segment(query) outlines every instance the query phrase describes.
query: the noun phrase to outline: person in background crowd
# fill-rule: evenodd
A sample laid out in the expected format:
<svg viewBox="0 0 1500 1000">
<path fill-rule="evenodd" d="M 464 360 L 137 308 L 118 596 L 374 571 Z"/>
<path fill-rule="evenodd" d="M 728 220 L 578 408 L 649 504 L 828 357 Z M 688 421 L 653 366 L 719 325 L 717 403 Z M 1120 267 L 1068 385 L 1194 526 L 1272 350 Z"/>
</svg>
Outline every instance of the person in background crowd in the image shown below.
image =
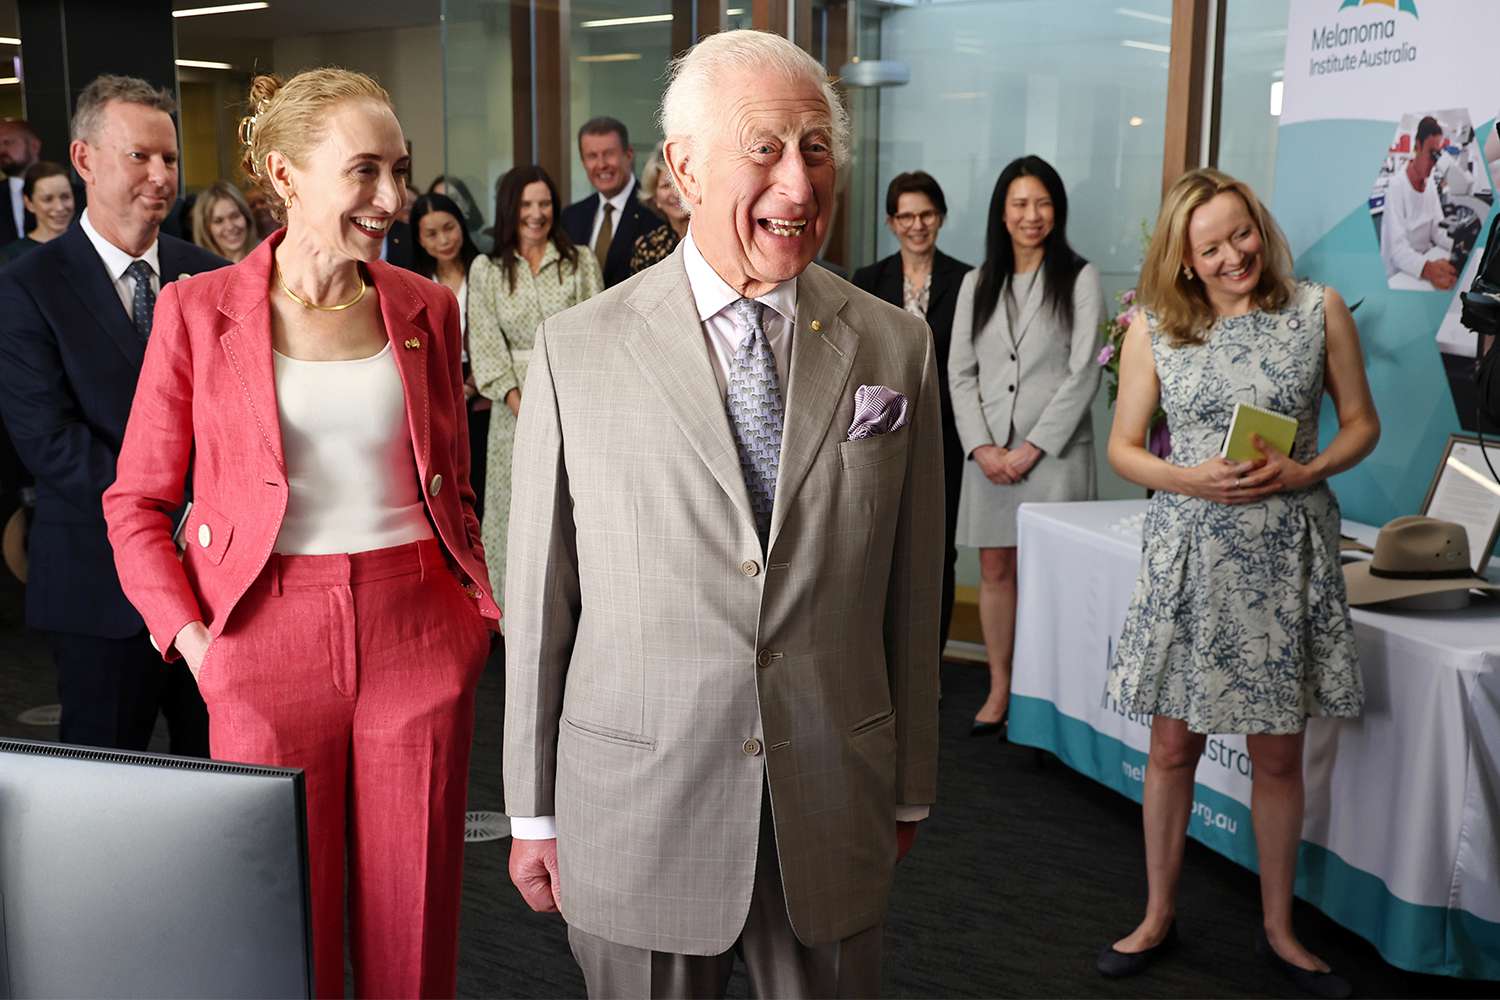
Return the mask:
<svg viewBox="0 0 1500 1000">
<path fill-rule="evenodd" d="M 428 194 L 418 198 L 411 211 L 411 224 L 416 237 L 412 270 L 447 287 L 456 297 L 464 346 L 463 359 L 464 393 L 467 401 L 470 456 L 470 480 L 475 492 L 475 513 L 482 525 L 488 430 L 492 402 L 477 393 L 468 346 L 468 276 L 471 265 L 481 254 L 463 223 L 460 205 L 443 194 Z"/>
<path fill-rule="evenodd" d="M 886 193 L 887 226 L 898 241 L 899 252 L 855 272 L 852 284 L 925 320 L 931 330 L 940 374 L 939 389 L 943 427 L 945 515 L 945 560 L 940 635 L 940 642 L 946 642 L 955 598 L 955 537 L 958 507 L 965 461 L 954 421 L 949 385 L 946 376 L 958 290 L 964 276 L 973 266 L 942 253 L 935 242 L 947 216 L 947 203 L 940 185 L 930 174 L 920 171 L 898 174 L 891 182 Z"/>
<path fill-rule="evenodd" d="M 1449 290 L 1458 281 L 1458 271 L 1451 259 L 1454 242 L 1443 226 L 1445 219 L 1442 203 L 1432 173 L 1446 141 L 1440 124 L 1434 117 L 1428 116 L 1421 119 L 1415 131 L 1412 156 L 1405 168 L 1392 175 L 1387 186 L 1381 225 L 1381 253 L 1388 277 L 1402 273 L 1430 284 L 1438 290 Z"/>
<path fill-rule="evenodd" d="M 639 237 L 665 224 L 662 218 L 644 207 L 637 198 L 632 197 L 637 182 L 633 174 L 633 152 L 625 124 L 615 119 L 601 116 L 589 120 L 578 131 L 579 156 L 596 193 L 566 207 L 561 214 L 562 225 L 572 244 L 592 250 L 607 288 L 631 276 L 630 259 Z"/>
<path fill-rule="evenodd" d="M 265 193 L 257 185 L 245 193 L 246 202 L 250 209 L 255 230 L 262 240 L 271 233 L 280 228 L 280 224 L 276 218 L 270 202 Z"/>
<path fill-rule="evenodd" d="M 20 239 L 0 249 L 0 267 L 25 253 L 62 235 L 74 219 L 75 201 L 69 171 L 62 165 L 48 161 L 39 161 L 28 168 L 23 177 L 22 196 L 26 216 L 34 220 L 32 228 Z"/>
<path fill-rule="evenodd" d="M 36 224 L 25 209 L 22 192 L 25 172 L 38 161 L 41 151 L 41 139 L 32 125 L 22 119 L 2 119 L 0 123 L 0 173 L 5 179 L 4 199 L 0 199 L 0 248 L 24 237 Z"/>
<path fill-rule="evenodd" d="M 426 193 L 446 195 L 459 207 L 462 213 L 461 219 L 465 227 L 472 235 L 480 232 L 486 226 L 482 210 L 466 184 L 460 177 L 448 175 L 438 175 L 430 184 Z"/>
<path fill-rule="evenodd" d="M 1097 493 L 1090 405 L 1101 381 L 1096 356 L 1104 304 L 1099 271 L 1071 249 L 1067 237 L 1068 202 L 1062 179 L 1045 160 L 1027 155 L 1009 163 L 997 180 L 989 210 L 984 264 L 964 277 L 956 303 L 948 371 L 956 427 L 966 460 L 956 531 L 956 544 L 979 549 L 981 576 L 979 609 L 990 674 L 990 692 L 975 718 L 971 735 L 1003 734 L 1008 714 L 1017 599 L 1017 508 L 1023 502 L 1087 500 Z"/>
<path fill-rule="evenodd" d="M 644 205 L 666 221 L 667 225 L 658 227 L 637 238 L 629 263 L 631 273 L 637 273 L 667 257 L 686 234 L 689 222 L 689 215 L 672 183 L 670 172 L 666 168 L 661 146 L 653 151 L 642 173 L 638 196 Z"/>
<path fill-rule="evenodd" d="M 1379 423 L 1365 375 L 1357 329 L 1343 298 L 1331 288 L 1293 279 L 1291 255 L 1280 229 L 1247 185 L 1213 169 L 1183 174 L 1165 195 L 1141 274 L 1138 301 L 1143 308 L 1125 335 L 1109 457 L 1119 475 L 1154 492 L 1145 524 L 1141 571 L 1107 681 L 1107 692 L 1124 710 L 1152 717 L 1143 802 L 1148 897 L 1141 925 L 1100 953 L 1098 971 L 1111 978 L 1138 974 L 1177 944 L 1175 906 L 1197 766 L 1209 733 L 1244 733 L 1253 771 L 1252 816 L 1261 883 L 1263 927 L 1256 950 L 1297 987 L 1320 997 L 1349 996 L 1350 985 L 1300 943 L 1292 925 L 1293 886 L 1303 822 L 1303 733 L 1308 716 L 1356 718 L 1364 697 L 1340 560 L 1340 512 L 1326 479 L 1357 464 L 1379 440 Z M 1282 454 L 1255 438 L 1263 459 L 1237 463 L 1219 455 L 1236 401 L 1248 401 L 1298 420 L 1292 454 Z M 1157 406 L 1164 408 L 1173 439 L 1170 461 L 1152 455 L 1145 442 Z M 1320 453 L 1319 417 L 1325 391 L 1332 400 L 1340 428 Z"/>
<path fill-rule="evenodd" d="M 758 997 L 869 997 L 879 995 L 883 926 L 895 870 L 935 797 L 937 759 L 938 619 L 941 573 L 942 463 L 938 378 L 931 339 L 921 321 L 811 264 L 829 231 L 837 172 L 848 159 L 849 120 L 821 64 L 791 42 L 765 31 L 731 31 L 709 36 L 673 63 L 661 113 L 669 168 L 693 215 L 688 235 L 669 259 L 542 326 L 517 436 L 506 681 L 505 797 L 512 816 L 511 878 L 534 910 L 561 910 L 591 997 L 723 997 L 738 953 Z"/>
<path fill-rule="evenodd" d="M 122 590 L 107 535 L 101 496 L 116 477 L 117 461 L 153 321 L 155 298 L 177 278 L 223 266 L 222 259 L 158 231 L 176 193 L 179 156 L 172 96 L 137 78 L 104 75 L 90 82 L 79 96 L 72 124 L 71 160 L 89 195 L 79 224 L 0 270 L 0 413 L 21 458 L 36 480 L 35 518 L 30 532 L 26 623 L 47 633 L 57 668 L 62 712 L 58 736 L 63 743 L 136 750 L 146 750 L 159 714 L 166 717 L 172 754 L 205 757 L 209 750 L 207 712 L 188 668 L 180 662 L 163 664 L 140 616 Z M 179 515 L 173 505 L 158 517 L 165 535 Z"/>
<path fill-rule="evenodd" d="M 494 594 L 504 594 L 514 435 L 537 328 L 544 319 L 588 299 L 603 288 L 596 258 L 573 243 L 557 215 L 558 194 L 552 179 L 542 167 L 533 165 L 514 168 L 498 180 L 495 209 L 495 252 L 489 257 L 477 257 L 470 271 L 469 338 L 474 378 L 480 394 L 495 403 L 490 415 L 485 496 L 486 511 L 482 526 Z"/>
<path fill-rule="evenodd" d="M 242 261 L 260 241 L 261 236 L 256 229 L 252 213 L 243 193 L 233 184 L 220 180 L 198 194 L 191 211 L 193 240 L 196 244 L 232 262 Z"/>
<path fill-rule="evenodd" d="M 106 512 L 120 575 L 166 657 L 186 662 L 211 706 L 213 753 L 219 759 L 301 768 L 305 775 L 315 994 L 343 996 L 346 864 L 354 985 L 360 997 L 453 997 L 455 988 L 466 788 L 476 689 L 499 612 L 489 595 L 470 492 L 458 314 L 452 294 L 429 281 L 378 261 L 382 233 L 401 204 L 409 156 L 387 93 L 372 79 L 345 69 L 315 69 L 287 80 L 257 75 L 251 85 L 243 164 L 288 223 L 237 266 L 164 293 Z M 164 514 L 180 504 L 190 466 L 194 496 L 179 554 Z"/>
</svg>

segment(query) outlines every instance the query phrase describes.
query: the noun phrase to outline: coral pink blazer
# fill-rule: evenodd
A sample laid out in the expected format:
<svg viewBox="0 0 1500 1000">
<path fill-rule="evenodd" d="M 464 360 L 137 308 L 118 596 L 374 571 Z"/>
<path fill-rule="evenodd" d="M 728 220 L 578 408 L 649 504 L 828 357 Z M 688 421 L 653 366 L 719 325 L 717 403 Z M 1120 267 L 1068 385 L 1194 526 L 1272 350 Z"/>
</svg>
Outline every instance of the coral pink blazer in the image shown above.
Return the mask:
<svg viewBox="0 0 1500 1000">
<path fill-rule="evenodd" d="M 268 562 L 288 503 L 288 483 L 275 390 L 269 298 L 274 249 L 285 236 L 284 229 L 268 238 L 240 264 L 169 283 L 161 292 L 113 483 L 103 496 L 108 533 L 124 592 L 145 620 L 156 648 L 169 652 L 179 630 L 193 620 L 204 620 L 213 636 L 220 634 L 238 602 Z M 461 341 L 457 302 L 445 287 L 378 260 L 367 265 L 403 385 L 414 456 L 429 517 L 459 579 L 481 615 L 496 622 L 501 615 L 489 587 L 470 479 L 466 410 L 460 373 Z M 173 541 L 173 513 L 181 507 L 190 468 L 194 504 L 182 528 L 186 549 L 181 558 Z"/>
</svg>

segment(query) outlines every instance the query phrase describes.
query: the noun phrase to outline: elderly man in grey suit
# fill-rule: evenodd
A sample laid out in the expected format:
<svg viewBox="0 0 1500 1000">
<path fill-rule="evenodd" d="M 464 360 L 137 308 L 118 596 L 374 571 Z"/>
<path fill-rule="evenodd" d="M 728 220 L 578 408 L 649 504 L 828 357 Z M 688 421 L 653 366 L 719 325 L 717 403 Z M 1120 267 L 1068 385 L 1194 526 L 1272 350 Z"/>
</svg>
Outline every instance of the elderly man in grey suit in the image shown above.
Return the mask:
<svg viewBox="0 0 1500 1000">
<path fill-rule="evenodd" d="M 667 163 L 692 218 L 688 235 L 668 260 L 541 325 L 517 427 L 507 583 L 506 798 L 515 836 L 510 875 L 534 910 L 561 909 L 591 996 L 722 996 L 737 952 L 759 996 L 869 996 L 878 993 L 881 933 L 895 866 L 934 799 L 943 503 L 941 430 L 933 344 L 924 323 L 810 264 L 826 237 L 848 121 L 819 64 L 788 41 L 767 33 L 736 31 L 708 37 L 676 63 L 661 111 Z"/>
</svg>

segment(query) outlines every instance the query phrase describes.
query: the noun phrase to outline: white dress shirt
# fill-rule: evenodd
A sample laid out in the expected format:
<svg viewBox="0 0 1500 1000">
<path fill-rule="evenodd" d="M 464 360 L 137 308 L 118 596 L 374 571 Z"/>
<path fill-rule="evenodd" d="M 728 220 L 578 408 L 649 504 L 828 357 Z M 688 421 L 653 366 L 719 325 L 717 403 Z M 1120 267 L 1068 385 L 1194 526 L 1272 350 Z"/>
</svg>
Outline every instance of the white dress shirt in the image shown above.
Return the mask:
<svg viewBox="0 0 1500 1000">
<path fill-rule="evenodd" d="M 18 238 L 25 237 L 23 192 L 24 176 L 7 177 L 9 189 L 10 202 L 13 215 L 15 228 Z"/>
<path fill-rule="evenodd" d="M 726 399 L 731 359 L 747 335 L 731 306 L 741 297 L 708 263 L 695 245 L 691 224 L 682 242 L 684 264 L 709 353 L 716 363 L 712 367 L 722 397 Z M 797 278 L 793 277 L 755 299 L 763 306 L 762 327 L 774 357 L 784 405 L 788 400 L 792 331 L 796 328 Z M 555 816 L 519 817 L 510 818 L 512 838 L 519 840 L 553 839 L 557 836 Z M 926 819 L 930 814 L 929 806 L 896 806 L 896 821 L 911 822 Z"/>
<path fill-rule="evenodd" d="M 604 207 L 606 203 L 613 206 L 612 232 L 617 233 L 624 208 L 635 190 L 637 182 L 632 174 L 623 189 L 615 195 L 606 199 L 601 193 L 594 219 L 588 245 L 591 250 L 595 247 L 604 217 Z"/>
<path fill-rule="evenodd" d="M 1431 260 L 1448 260 L 1452 250 L 1452 240 L 1440 225 L 1444 218 L 1435 178 L 1430 174 L 1422 192 L 1414 188 L 1405 169 L 1400 169 L 1391 177 L 1386 190 L 1381 230 L 1381 253 L 1388 278 L 1400 272 L 1420 279 L 1423 266 Z"/>
<path fill-rule="evenodd" d="M 150 266 L 152 273 L 151 279 L 153 292 L 159 293 L 161 285 L 159 257 L 159 240 L 154 240 L 139 258 L 133 257 L 107 240 L 93 227 L 86 208 L 80 219 L 81 228 L 101 258 L 119 297 L 127 317 L 133 318 L 133 304 L 135 289 L 135 279 L 126 275 L 127 270 L 136 259 L 143 260 Z"/>
</svg>

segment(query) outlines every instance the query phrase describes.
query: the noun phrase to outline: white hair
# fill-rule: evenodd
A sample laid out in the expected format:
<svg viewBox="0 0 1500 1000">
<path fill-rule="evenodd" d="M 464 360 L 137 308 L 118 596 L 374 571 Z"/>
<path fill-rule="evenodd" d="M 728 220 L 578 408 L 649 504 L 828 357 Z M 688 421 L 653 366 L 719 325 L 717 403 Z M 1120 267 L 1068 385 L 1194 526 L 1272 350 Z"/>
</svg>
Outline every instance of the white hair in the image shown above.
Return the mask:
<svg viewBox="0 0 1500 1000">
<path fill-rule="evenodd" d="M 781 35 L 762 31 L 741 29 L 711 34 L 668 65 L 668 80 L 659 117 L 661 132 L 666 139 L 685 139 L 695 149 L 703 131 L 719 118 L 724 96 L 714 90 L 727 72 L 747 69 L 761 75 L 776 74 L 793 81 L 806 81 L 819 89 L 829 109 L 831 128 L 830 139 L 834 164 L 841 166 L 847 162 L 850 130 L 848 114 L 823 67 L 813 57 Z"/>
</svg>

